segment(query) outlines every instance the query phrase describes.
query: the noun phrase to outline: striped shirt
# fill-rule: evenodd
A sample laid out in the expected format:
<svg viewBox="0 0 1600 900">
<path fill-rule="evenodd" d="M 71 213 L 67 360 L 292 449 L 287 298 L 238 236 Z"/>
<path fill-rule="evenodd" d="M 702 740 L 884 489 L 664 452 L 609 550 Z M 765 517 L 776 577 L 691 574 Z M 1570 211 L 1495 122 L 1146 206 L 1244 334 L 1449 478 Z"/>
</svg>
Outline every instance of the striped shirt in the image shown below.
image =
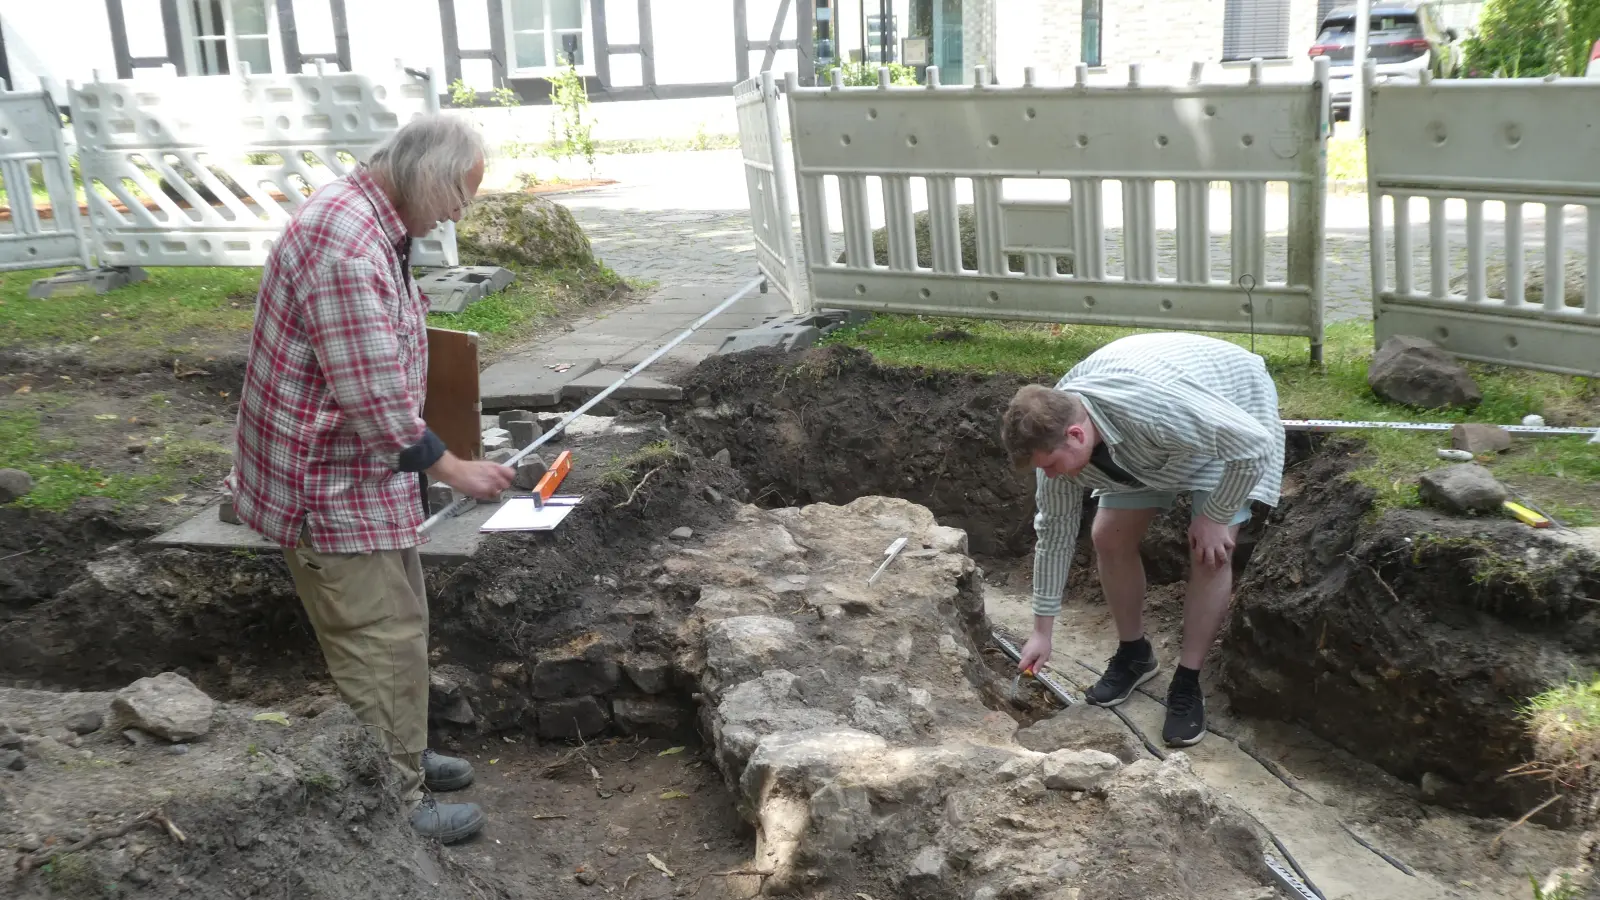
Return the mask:
<svg viewBox="0 0 1600 900">
<path fill-rule="evenodd" d="M 1079 395 L 1113 461 L 1149 489 L 1161 491 L 1211 491 L 1208 501 L 1196 512 L 1226 524 L 1252 499 L 1274 507 L 1279 501 L 1286 438 L 1279 414 L 1276 388 L 1261 357 L 1231 343 L 1188 333 L 1149 333 L 1113 341 L 1076 365 L 1055 387 Z M 1033 612 L 1040 616 L 1057 616 L 1075 551 L 1082 515 L 1083 489 L 1092 489 L 1095 496 L 1133 489 L 1089 465 L 1075 477 L 1050 478 L 1037 470 Z"/>
</svg>

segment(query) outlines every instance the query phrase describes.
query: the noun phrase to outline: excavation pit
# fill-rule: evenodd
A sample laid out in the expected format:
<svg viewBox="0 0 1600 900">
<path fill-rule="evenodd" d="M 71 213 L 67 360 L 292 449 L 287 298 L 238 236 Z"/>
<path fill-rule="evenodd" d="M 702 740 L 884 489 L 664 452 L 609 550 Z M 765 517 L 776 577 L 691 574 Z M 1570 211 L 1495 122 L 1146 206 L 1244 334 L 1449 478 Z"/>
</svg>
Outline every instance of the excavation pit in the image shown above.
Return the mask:
<svg viewBox="0 0 1600 900">
<path fill-rule="evenodd" d="M 278 822 L 361 814 L 370 846 L 333 836 L 271 856 L 233 840 L 207 875 L 172 846 L 146 850 L 194 889 L 218 885 L 226 866 L 301 866 L 375 852 L 412 863 L 358 872 L 372 883 L 439 896 L 583 896 L 609 887 L 633 896 L 751 896 L 756 889 L 805 896 L 1050 897 L 1078 888 L 1080 900 L 1178 896 L 1269 896 L 1261 855 L 1272 847 L 1256 818 L 1279 836 L 1329 897 L 1500 897 L 1575 857 L 1575 836 L 1537 820 L 1511 831 L 1491 859 L 1486 842 L 1539 799 L 1500 778 L 1522 739 L 1506 730 L 1516 697 L 1554 664 L 1585 665 L 1583 604 L 1561 599 L 1591 589 L 1583 560 L 1571 578 L 1482 580 L 1462 566 L 1486 544 L 1509 560 L 1545 545 L 1497 531 L 1472 546 L 1457 541 L 1495 526 L 1404 515 L 1368 522 L 1361 495 L 1343 480 L 1358 445 L 1295 442 L 1285 504 L 1257 516 L 1237 558 L 1240 596 L 1205 682 L 1216 726 L 1289 775 L 1298 795 L 1236 744 L 1215 737 L 1161 767 L 1118 720 L 1088 707 L 1061 711 L 1036 690 L 1019 706 L 1007 697 L 1014 669 L 987 639 L 991 628 L 1026 629 L 1033 482 L 1011 468 L 995 439 L 999 412 L 1022 381 L 886 369 L 851 351 L 829 348 L 792 355 L 753 353 L 710 360 L 689 376 L 683 403 L 623 406 L 627 434 L 578 456 L 570 489 L 586 501 L 554 534 L 491 536 L 467 562 L 431 567 L 434 746 L 473 759 L 480 781 L 469 791 L 494 817 L 486 839 L 412 858 L 403 830 L 382 831 L 381 793 L 352 781 L 337 805 L 306 803 L 336 766 L 300 746 L 348 728 L 279 557 L 269 552 L 152 547 L 137 528 L 108 519 L 14 519 L 17 528 L 57 527 L 60 552 L 0 593 L 0 678 L 50 691 L 0 699 L 0 721 L 42 707 L 34 735 L 60 729 L 70 703 L 104 704 L 105 696 L 59 692 L 116 689 L 141 676 L 178 668 L 236 713 L 189 754 L 249 766 L 251 748 L 288 760 Z M 1085 539 L 1058 632 L 1054 673 L 1080 691 L 1113 646 Z M 1146 541 L 1151 636 L 1169 659 L 1181 624 L 1184 509 L 1160 521 Z M 1362 678 L 1377 662 L 1340 646 L 1397 654 L 1385 635 L 1425 636 L 1394 682 L 1406 698 L 1436 693 L 1433 706 L 1372 703 Z M 1116 774 L 1079 792 L 1062 766 L 1034 754 L 1102 752 L 1120 760 Z M 162 747 L 124 763 L 118 733 L 78 746 L 131 771 L 158 760 L 173 779 L 191 770 Z M 1479 672 L 1472 647 L 1453 651 L 1441 634 L 1500 639 L 1493 667 Z M 1139 695 L 1126 711 L 1145 736 L 1159 740 L 1159 705 Z M 1357 616 L 1383 588 L 1365 567 L 1412 604 Z M 914 538 L 875 586 L 865 586 L 891 540 Z M 1343 824 L 1419 873 L 1409 877 L 1345 835 Z M 1420 529 L 1439 537 L 1411 559 L 1394 548 Z M 1424 715 L 1401 742 L 1382 736 L 1399 715 Z M 243 823 L 248 804 L 233 818 L 190 810 L 223 832 Z M 1537 671 L 1495 673 L 1541 645 Z M 295 885 L 306 896 L 333 896 L 340 881 Z M 285 711 L 290 728 L 255 722 L 256 711 Z M 1462 753 L 1459 745 L 1494 738 L 1508 748 Z M 1424 773 L 1458 790 L 1422 795 Z M 1321 649 L 1311 621 L 1334 627 Z M 1481 677 L 1499 693 L 1469 692 Z"/>
</svg>

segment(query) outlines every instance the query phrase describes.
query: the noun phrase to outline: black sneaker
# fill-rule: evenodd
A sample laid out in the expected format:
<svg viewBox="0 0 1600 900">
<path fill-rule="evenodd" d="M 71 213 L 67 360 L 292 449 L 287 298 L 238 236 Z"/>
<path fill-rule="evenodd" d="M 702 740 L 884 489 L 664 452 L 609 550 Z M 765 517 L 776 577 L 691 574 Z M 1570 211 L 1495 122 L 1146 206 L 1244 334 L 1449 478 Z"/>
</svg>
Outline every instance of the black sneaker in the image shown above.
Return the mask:
<svg viewBox="0 0 1600 900">
<path fill-rule="evenodd" d="M 1197 679 L 1183 678 L 1175 676 L 1169 688 L 1167 699 L 1167 713 L 1162 737 L 1169 747 L 1186 747 L 1199 743 L 1206 733 L 1206 720 L 1204 699 Z"/>
<path fill-rule="evenodd" d="M 1159 662 L 1147 641 L 1133 647 L 1121 646 L 1108 663 L 1105 672 L 1099 680 L 1085 695 L 1088 704 L 1105 707 L 1114 707 L 1126 701 L 1136 688 L 1153 678 L 1159 668 Z"/>
</svg>

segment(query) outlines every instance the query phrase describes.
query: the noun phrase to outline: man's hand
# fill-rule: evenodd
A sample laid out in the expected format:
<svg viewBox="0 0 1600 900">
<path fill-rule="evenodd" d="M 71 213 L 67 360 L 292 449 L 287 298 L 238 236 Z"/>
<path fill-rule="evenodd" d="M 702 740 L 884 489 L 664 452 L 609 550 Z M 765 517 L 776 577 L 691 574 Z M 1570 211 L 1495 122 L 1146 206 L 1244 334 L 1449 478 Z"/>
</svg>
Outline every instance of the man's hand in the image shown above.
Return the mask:
<svg viewBox="0 0 1600 900">
<path fill-rule="evenodd" d="M 1034 632 L 1021 649 L 1021 657 L 1018 664 L 1019 670 L 1036 674 L 1050 661 L 1052 648 L 1052 636 L 1053 618 L 1043 617 L 1036 617 L 1036 624 Z"/>
<path fill-rule="evenodd" d="M 486 460 L 463 460 L 448 451 L 435 465 L 427 470 L 428 478 L 446 484 L 458 491 L 479 500 L 490 500 L 498 497 L 500 493 L 510 487 L 515 475 L 514 471 L 509 467 Z"/>
<path fill-rule="evenodd" d="M 1212 568 L 1218 568 L 1230 564 L 1235 544 L 1232 527 L 1217 522 L 1203 515 L 1193 518 L 1189 532 L 1189 544 L 1192 558 L 1196 564 Z"/>
</svg>

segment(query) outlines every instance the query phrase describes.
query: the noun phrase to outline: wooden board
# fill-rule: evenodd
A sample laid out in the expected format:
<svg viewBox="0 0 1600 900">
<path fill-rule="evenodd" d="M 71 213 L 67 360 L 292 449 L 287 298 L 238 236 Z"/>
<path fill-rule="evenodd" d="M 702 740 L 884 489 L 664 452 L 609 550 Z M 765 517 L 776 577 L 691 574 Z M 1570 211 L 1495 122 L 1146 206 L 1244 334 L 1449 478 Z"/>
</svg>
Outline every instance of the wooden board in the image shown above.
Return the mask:
<svg viewBox="0 0 1600 900">
<path fill-rule="evenodd" d="M 428 332 L 429 360 L 427 379 L 427 393 L 423 417 L 428 426 L 444 441 L 451 452 L 463 459 L 483 458 L 479 371 L 478 338 L 475 333 L 429 327 Z"/>
</svg>

